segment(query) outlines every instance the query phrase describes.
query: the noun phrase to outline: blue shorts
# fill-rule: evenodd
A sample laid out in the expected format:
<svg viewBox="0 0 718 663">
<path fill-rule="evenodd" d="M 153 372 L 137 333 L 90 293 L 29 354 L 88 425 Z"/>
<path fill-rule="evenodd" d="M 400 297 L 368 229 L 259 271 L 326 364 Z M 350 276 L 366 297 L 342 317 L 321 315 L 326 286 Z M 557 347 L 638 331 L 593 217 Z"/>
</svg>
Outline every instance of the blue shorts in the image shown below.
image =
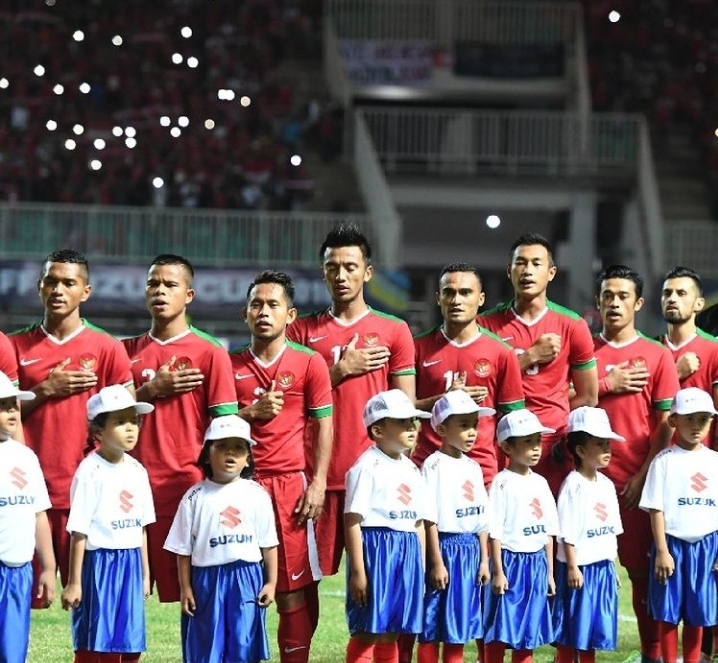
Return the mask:
<svg viewBox="0 0 718 663">
<path fill-rule="evenodd" d="M 30 610 L 33 591 L 33 569 L 30 561 L 18 567 L 10 567 L 0 562 L 0 660 L 4 663 L 24 663 L 28 651 L 30 627 Z"/>
<path fill-rule="evenodd" d="M 492 592 L 490 584 L 484 588 L 484 641 L 488 643 L 496 641 L 504 643 L 517 650 L 531 650 L 539 646 L 553 642 L 554 638 L 548 595 L 548 565 L 544 549 L 534 553 L 518 553 L 503 549 L 502 558 L 504 573 L 507 579 L 509 588 L 503 595 L 496 595 Z"/>
<path fill-rule="evenodd" d="M 718 594 L 715 574 L 713 570 L 718 554 L 718 533 L 714 532 L 696 542 L 691 543 L 666 534 L 666 539 L 669 552 L 675 561 L 675 571 L 662 585 L 655 577 L 655 546 L 651 549 L 648 605 L 649 614 L 656 620 L 676 624 L 681 621 L 691 626 L 708 626 L 716 624 L 718 613 Z"/>
<path fill-rule="evenodd" d="M 421 642 L 439 641 L 454 644 L 463 644 L 483 637 L 482 604 L 482 586 L 477 582 L 480 559 L 479 541 L 477 534 L 439 533 L 439 541 L 441 554 L 449 576 L 449 583 L 443 591 L 435 590 L 428 582 L 424 599 L 424 626 L 419 638 Z"/>
<path fill-rule="evenodd" d="M 257 599 L 264 582 L 262 564 L 257 562 L 237 561 L 229 564 L 204 567 L 192 567 L 191 580 L 196 605 L 195 616 L 188 619 L 183 651 L 185 660 L 194 663 L 223 663 L 227 661 L 251 663 L 269 659 L 270 654 L 265 622 L 267 609 L 259 607 Z"/>
<path fill-rule="evenodd" d="M 422 629 L 424 578 L 422 555 L 417 533 L 398 531 L 387 528 L 362 528 L 364 562 L 368 583 L 368 601 L 366 606 L 357 605 L 347 590 L 346 613 L 350 635 L 361 632 L 374 634 L 395 633 L 420 633 Z M 347 564 L 347 579 L 351 570 Z"/>
<path fill-rule="evenodd" d="M 146 650 L 145 629 L 145 614 L 141 552 L 140 548 L 126 549 L 101 549 L 85 552 L 81 575 L 82 597 L 80 606 L 72 612 L 73 649 L 109 653 L 127 653 L 142 652 Z"/>
<path fill-rule="evenodd" d="M 617 641 L 618 589 L 617 578 L 613 561 L 605 560 L 579 567 L 583 575 L 583 586 L 579 589 L 573 589 L 568 586 L 568 566 L 564 563 L 556 560 L 556 596 L 553 602 L 553 626 L 555 634 L 555 643 L 581 650 L 615 650 Z"/>
</svg>

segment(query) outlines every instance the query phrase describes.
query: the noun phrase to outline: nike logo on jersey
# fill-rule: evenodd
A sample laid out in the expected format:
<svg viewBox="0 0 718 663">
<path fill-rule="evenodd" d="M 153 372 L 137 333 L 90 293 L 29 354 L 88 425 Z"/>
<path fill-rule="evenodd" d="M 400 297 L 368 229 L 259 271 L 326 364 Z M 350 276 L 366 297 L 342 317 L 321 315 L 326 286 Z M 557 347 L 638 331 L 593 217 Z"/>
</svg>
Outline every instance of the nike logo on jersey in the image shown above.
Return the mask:
<svg viewBox="0 0 718 663">
<path fill-rule="evenodd" d="M 291 579 L 294 581 L 298 580 L 305 572 L 307 570 L 305 569 L 298 574 L 291 573 Z"/>
<path fill-rule="evenodd" d="M 611 364 L 607 364 L 605 368 L 606 372 L 606 373 L 610 373 L 615 367 L 615 365 Z"/>
<path fill-rule="evenodd" d="M 307 646 L 298 646 L 294 647 L 285 647 L 284 650 L 285 653 L 289 653 L 293 652 L 307 648 Z"/>
<path fill-rule="evenodd" d="M 33 364 L 39 361 L 41 361 L 42 358 L 33 359 L 29 359 L 21 358 L 19 362 L 21 366 L 28 366 Z"/>
<path fill-rule="evenodd" d="M 505 341 L 509 341 L 514 339 L 514 336 L 510 335 L 511 336 L 502 337 L 502 340 Z"/>
<path fill-rule="evenodd" d="M 328 337 L 325 334 L 324 336 L 320 336 L 316 337 L 312 336 L 309 337 L 309 342 L 311 343 L 315 343 Z"/>
<path fill-rule="evenodd" d="M 134 364 L 141 361 L 141 358 L 131 359 L 131 364 Z"/>
<path fill-rule="evenodd" d="M 424 360 L 423 362 L 423 366 L 425 367 L 429 367 L 436 364 L 440 363 L 443 360 L 439 359 L 441 360 L 429 361 L 431 362 Z"/>
<path fill-rule="evenodd" d="M 235 375 L 235 379 L 237 380 L 241 380 L 253 377 L 253 374 L 244 374 L 236 373 Z"/>
</svg>

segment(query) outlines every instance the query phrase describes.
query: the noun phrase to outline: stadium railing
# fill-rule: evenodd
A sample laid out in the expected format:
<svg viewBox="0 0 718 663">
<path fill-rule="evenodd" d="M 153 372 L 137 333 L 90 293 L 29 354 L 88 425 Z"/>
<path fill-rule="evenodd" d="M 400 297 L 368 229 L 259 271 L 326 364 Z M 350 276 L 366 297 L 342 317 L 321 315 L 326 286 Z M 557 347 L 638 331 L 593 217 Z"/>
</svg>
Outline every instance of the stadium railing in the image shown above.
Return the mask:
<svg viewBox="0 0 718 663">
<path fill-rule="evenodd" d="M 715 221 L 705 220 L 685 220 L 665 225 L 665 246 L 668 260 L 666 264 L 671 265 L 687 265 L 696 270 L 705 279 L 718 279 L 718 262 L 716 258 L 718 254 L 718 229 Z"/>
</svg>

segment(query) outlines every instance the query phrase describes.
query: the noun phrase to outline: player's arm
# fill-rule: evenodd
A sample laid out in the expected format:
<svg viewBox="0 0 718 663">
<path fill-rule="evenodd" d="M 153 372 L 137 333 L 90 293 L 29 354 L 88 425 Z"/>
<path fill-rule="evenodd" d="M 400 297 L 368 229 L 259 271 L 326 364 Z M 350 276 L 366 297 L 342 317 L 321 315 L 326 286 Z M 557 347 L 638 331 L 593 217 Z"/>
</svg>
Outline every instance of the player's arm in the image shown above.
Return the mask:
<svg viewBox="0 0 718 663">
<path fill-rule="evenodd" d="M 35 549 L 41 572 L 38 577 L 35 596 L 38 600 L 44 597 L 44 607 L 50 606 L 54 598 L 56 578 L 56 563 L 52 543 L 51 532 L 46 511 L 36 513 L 35 528 Z"/>
<path fill-rule="evenodd" d="M 87 535 L 72 531 L 70 543 L 70 555 L 68 581 L 61 595 L 62 608 L 66 610 L 78 608 L 82 599 L 81 574 L 86 547 Z"/>
<path fill-rule="evenodd" d="M 416 374 L 405 374 L 391 374 L 389 378 L 389 386 L 393 389 L 399 389 L 405 393 L 413 403 L 416 399 Z"/>
<path fill-rule="evenodd" d="M 598 371 L 595 365 L 587 368 L 578 369 L 574 368 L 571 369 L 571 379 L 573 386 L 573 391 L 571 396 L 569 405 L 571 410 L 584 406 L 595 407 L 598 403 Z"/>
<path fill-rule="evenodd" d="M 501 541 L 498 539 L 490 537 L 489 540 L 490 553 L 493 564 L 493 571 L 491 577 L 491 584 L 492 592 L 497 595 L 502 595 L 509 589 L 508 582 L 503 569 Z"/>
<path fill-rule="evenodd" d="M 180 600 L 182 612 L 190 617 L 194 616 L 196 608 L 196 603 L 191 583 L 191 556 L 177 554 L 178 577 L 180 592 Z"/>
<path fill-rule="evenodd" d="M 194 390 L 202 384 L 205 376 L 201 372 L 199 368 L 188 368 L 175 370 L 175 363 L 178 357 L 172 356 L 170 360 L 158 368 L 153 378 L 142 385 L 137 389 L 137 399 L 144 402 L 151 402 L 159 398 L 163 398 L 177 394 L 183 394 Z"/>
<path fill-rule="evenodd" d="M 485 586 L 490 581 L 489 562 L 489 546 L 488 533 L 485 531 L 479 533 L 478 538 L 479 536 L 480 561 L 477 578 L 477 582 L 483 586 Z"/>
<path fill-rule="evenodd" d="M 21 402 L 21 410 L 23 417 L 28 415 L 48 400 L 54 398 L 61 398 L 86 391 L 94 387 L 98 381 L 98 377 L 94 372 L 86 370 L 66 370 L 66 366 L 71 362 L 71 358 L 67 358 L 56 365 L 49 373 L 47 378 L 30 389 L 35 395 L 35 399 Z"/>
<path fill-rule="evenodd" d="M 361 533 L 361 527 L 362 515 L 354 513 L 344 513 L 345 542 L 349 569 L 348 590 L 353 600 L 361 606 L 366 606 L 368 593 L 368 581 L 366 575 L 363 552 L 363 545 Z"/>
<path fill-rule="evenodd" d="M 545 333 L 540 336 L 533 345 L 518 355 L 521 372 L 524 373 L 535 365 L 548 363 L 554 360 L 560 354 L 562 342 L 560 335 L 555 333 Z"/>
<path fill-rule="evenodd" d="M 566 558 L 568 586 L 573 589 L 580 589 L 583 585 L 583 575 L 576 561 L 576 551 L 574 545 L 564 541 L 564 553 Z"/>
<path fill-rule="evenodd" d="M 271 547 L 262 547 L 261 551 L 263 562 L 264 584 L 258 596 L 258 605 L 264 608 L 268 607 L 274 600 L 276 589 L 278 570 L 278 551 L 276 545 Z"/>
<path fill-rule="evenodd" d="M 665 519 L 663 511 L 655 509 L 650 509 L 649 513 L 656 551 L 656 555 L 654 572 L 657 580 L 663 584 L 673 574 L 675 567 L 675 563 L 668 549 L 665 530 Z"/>
<path fill-rule="evenodd" d="M 313 423 L 312 429 L 314 436 L 313 450 L 314 454 L 314 461 L 312 481 L 300 499 L 295 510 L 301 524 L 308 518 L 316 519 L 321 514 L 325 496 L 327 476 L 333 441 L 333 430 L 332 415 L 316 418 Z"/>
<path fill-rule="evenodd" d="M 359 334 L 355 334 L 344 349 L 339 360 L 329 368 L 332 388 L 348 377 L 362 375 L 379 369 L 389 362 L 390 352 L 386 346 L 381 346 L 362 348 L 356 347 L 359 338 Z"/>
<path fill-rule="evenodd" d="M 449 579 L 447 570 L 441 554 L 437 524 L 429 521 L 424 521 L 425 536 L 426 544 L 426 558 L 428 563 L 429 577 L 429 582 L 434 589 L 443 590 L 447 587 Z"/>
</svg>

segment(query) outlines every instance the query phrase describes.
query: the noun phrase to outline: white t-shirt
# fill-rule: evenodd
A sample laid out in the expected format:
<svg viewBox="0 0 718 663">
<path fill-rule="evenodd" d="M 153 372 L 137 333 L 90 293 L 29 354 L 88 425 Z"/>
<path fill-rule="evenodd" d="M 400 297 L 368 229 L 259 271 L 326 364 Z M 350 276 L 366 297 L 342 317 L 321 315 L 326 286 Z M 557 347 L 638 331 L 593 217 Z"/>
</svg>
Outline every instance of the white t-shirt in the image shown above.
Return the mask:
<svg viewBox="0 0 718 663">
<path fill-rule="evenodd" d="M 261 548 L 269 548 L 279 546 L 271 497 L 264 488 L 254 481 L 240 479 L 224 485 L 205 479 L 188 490 L 182 498 L 163 548 L 180 555 L 191 556 L 192 566 L 202 567 L 227 564 L 240 560 L 248 562 L 258 562 L 262 560 Z"/>
<path fill-rule="evenodd" d="M 43 475 L 36 454 L 22 443 L 9 439 L 0 443 L 0 561 L 7 566 L 18 567 L 32 560 L 36 543 L 35 536 L 36 514 L 51 508 L 51 504 Z"/>
<path fill-rule="evenodd" d="M 87 536 L 86 550 L 141 548 L 143 540 L 143 528 L 155 521 L 155 512 L 147 471 L 137 460 L 125 453 L 120 463 L 110 463 L 93 451 L 79 465 L 71 485 L 71 505 L 67 528 L 70 533 L 76 532 Z"/>
<path fill-rule="evenodd" d="M 346 488 L 345 513 L 356 513 L 362 517 L 361 527 L 384 527 L 400 531 L 416 531 L 416 522 L 426 517 L 425 487 L 419 470 L 414 463 L 403 454 L 397 459 L 391 458 L 373 445 L 361 455 L 346 475 Z"/>
<path fill-rule="evenodd" d="M 617 537 L 623 530 L 615 487 L 609 479 L 599 472 L 595 481 L 590 481 L 574 470 L 566 478 L 561 486 L 558 497 L 559 535 L 558 540 L 557 557 L 559 561 L 566 562 L 564 541 L 575 546 L 576 563 L 580 566 L 606 560 L 614 560 L 617 555 Z"/>
<path fill-rule="evenodd" d="M 718 453 L 701 445 L 696 451 L 688 451 L 677 446 L 672 446 L 658 453 L 650 465 L 639 506 L 646 511 L 653 509 L 664 512 L 666 534 L 691 542 L 697 541 L 710 533 L 718 530 Z"/>
<path fill-rule="evenodd" d="M 475 461 L 462 454 L 458 459 L 437 450 L 427 458 L 422 467 L 422 473 L 426 487 L 427 505 L 426 520 L 436 524 L 439 532 L 446 533 L 476 533 L 488 531 L 488 497 L 484 486 L 483 475 L 480 465 Z"/>
<path fill-rule="evenodd" d="M 558 534 L 558 516 L 555 501 L 545 478 L 531 471 L 526 476 L 504 468 L 494 479 L 489 490 L 489 513 L 490 523 L 489 534 L 491 538 L 500 540 L 502 548 L 515 552 L 533 553 L 543 549 L 550 537 Z"/>
</svg>

